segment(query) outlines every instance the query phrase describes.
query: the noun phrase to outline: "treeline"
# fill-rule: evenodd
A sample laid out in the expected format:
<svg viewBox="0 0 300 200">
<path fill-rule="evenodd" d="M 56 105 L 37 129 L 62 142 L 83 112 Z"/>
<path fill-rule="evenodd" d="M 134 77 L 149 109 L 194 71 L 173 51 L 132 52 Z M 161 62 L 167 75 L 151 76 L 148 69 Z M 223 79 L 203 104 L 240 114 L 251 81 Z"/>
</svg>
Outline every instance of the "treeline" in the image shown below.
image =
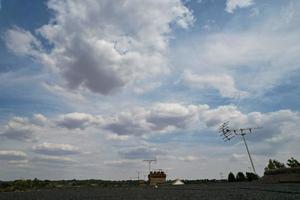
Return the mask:
<svg viewBox="0 0 300 200">
<path fill-rule="evenodd" d="M 300 173 L 300 162 L 294 158 L 292 156 L 291 158 L 287 160 L 286 164 L 274 159 L 269 159 L 267 166 L 265 168 L 264 174 L 267 175 L 279 174 L 286 173 Z M 260 179 L 258 178 L 260 177 L 256 174 L 250 172 L 246 172 L 246 176 L 243 172 L 238 172 L 235 176 L 231 171 L 228 175 L 228 182 L 237 182 L 252 181 Z"/>
<path fill-rule="evenodd" d="M 238 172 L 236 175 L 236 177 L 231 171 L 228 175 L 228 182 L 239 182 L 254 181 L 259 179 L 259 176 L 257 174 L 250 172 L 246 172 L 246 176 L 243 172 Z"/>
<path fill-rule="evenodd" d="M 300 167 L 300 162 L 294 158 L 292 157 L 293 158 L 288 159 L 286 163 L 286 165 L 283 163 L 279 161 L 274 159 L 275 160 L 269 159 L 268 165 L 265 167 L 265 171 L 277 169 L 288 168 L 295 168 Z"/>
<path fill-rule="evenodd" d="M 46 189 L 60 188 L 75 187 L 125 187 L 138 186 L 140 183 L 140 181 L 134 180 L 115 181 L 97 180 L 92 179 L 88 180 L 59 180 L 55 181 L 51 180 L 43 180 L 35 179 L 33 180 L 27 179 L 25 180 L 5 181 L 1 181 L 0 184 L 0 192 L 21 191 L 35 190 Z"/>
<path fill-rule="evenodd" d="M 294 158 L 293 157 L 289 159 L 288 159 L 285 165 L 284 163 L 283 163 L 279 161 L 274 159 L 275 160 L 269 159 L 268 165 L 265 168 L 264 174 L 267 175 L 283 174 L 296 173 L 300 173 L 300 162 Z"/>
</svg>

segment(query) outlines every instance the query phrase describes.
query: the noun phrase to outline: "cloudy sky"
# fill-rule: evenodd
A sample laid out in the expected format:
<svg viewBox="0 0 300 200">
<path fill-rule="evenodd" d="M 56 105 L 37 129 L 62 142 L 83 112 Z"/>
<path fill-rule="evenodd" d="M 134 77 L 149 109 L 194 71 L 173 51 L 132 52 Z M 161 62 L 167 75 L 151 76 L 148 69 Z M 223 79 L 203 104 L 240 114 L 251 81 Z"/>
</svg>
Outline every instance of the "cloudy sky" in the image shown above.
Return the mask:
<svg viewBox="0 0 300 200">
<path fill-rule="evenodd" d="M 246 136 L 257 171 L 261 175 L 269 157 L 284 161 L 291 157 L 300 155 L 300 78 L 300 2 L 296 0 L 108 0 L 33 0 L 29 1 L 15 0 L 1 0 L 0 11 L 0 180 L 23 178 L 58 179 L 124 179 L 135 178 L 138 171 L 147 171 L 147 164 L 141 160 L 157 157 L 158 161 L 152 168 L 165 170 L 169 178 L 186 178 L 193 179 L 216 178 L 231 171 L 250 171 L 250 165 L 244 145 L 239 137 L 229 142 L 224 142 L 217 132 L 218 126 L 228 120 L 233 128 L 263 126 L 253 134 Z"/>
</svg>

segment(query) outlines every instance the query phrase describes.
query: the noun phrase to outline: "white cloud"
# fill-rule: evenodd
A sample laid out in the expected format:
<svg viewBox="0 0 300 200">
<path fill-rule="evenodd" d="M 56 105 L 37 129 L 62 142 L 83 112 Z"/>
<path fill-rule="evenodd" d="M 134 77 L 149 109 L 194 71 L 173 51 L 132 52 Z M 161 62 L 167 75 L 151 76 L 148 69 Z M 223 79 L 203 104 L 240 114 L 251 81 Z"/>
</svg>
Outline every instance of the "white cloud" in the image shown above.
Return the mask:
<svg viewBox="0 0 300 200">
<path fill-rule="evenodd" d="M 254 4 L 254 0 L 227 0 L 226 4 L 226 8 L 225 9 L 227 12 L 232 13 L 238 8 L 245 8 L 250 6 Z"/>
<path fill-rule="evenodd" d="M 45 115 L 39 114 L 34 114 L 33 119 L 32 118 L 33 123 L 39 125 L 39 126 L 43 126 L 48 124 L 48 120 L 47 117 L 43 116 Z"/>
<path fill-rule="evenodd" d="M 29 165 L 29 160 L 12 160 L 8 161 L 9 164 L 14 166 L 21 167 L 28 167 L 29 166 L 28 163 Z"/>
<path fill-rule="evenodd" d="M 127 170 L 136 170 L 145 166 L 141 159 L 158 157 L 158 167 L 167 168 L 171 165 L 181 166 L 191 162 L 199 167 L 211 167 L 215 165 L 208 160 L 204 166 L 202 160 L 206 157 L 212 156 L 220 163 L 228 162 L 233 160 L 247 166 L 247 157 L 243 163 L 240 155 L 232 155 L 243 148 L 240 138 L 235 138 L 232 145 L 220 147 L 212 147 L 206 140 L 202 141 L 200 134 L 204 134 L 203 138 L 209 137 L 214 140 L 222 142 L 217 132 L 218 126 L 223 122 L 229 120 L 232 128 L 255 126 L 263 126 L 252 134 L 246 137 L 255 159 L 261 159 L 266 156 L 277 156 L 281 158 L 285 156 L 295 155 L 299 149 L 295 144 L 300 142 L 299 130 L 300 113 L 289 110 L 282 110 L 264 113 L 260 112 L 243 113 L 236 106 L 228 105 L 213 107 L 206 105 L 198 105 L 178 103 L 158 103 L 142 108 L 130 109 L 122 113 L 96 115 L 84 113 L 92 119 L 102 118 L 101 123 L 90 123 L 79 130 L 59 126 L 56 122 L 59 117 L 54 115 L 50 117 L 46 116 L 42 117 L 47 119 L 46 125 L 38 126 L 39 132 L 43 132 L 39 143 L 19 143 L 23 148 L 29 150 L 30 154 L 0 152 L 0 158 L 8 160 L 5 164 L 13 166 L 39 167 L 39 165 L 45 166 L 45 170 L 55 165 L 70 167 L 76 171 L 80 166 L 73 163 L 87 163 L 107 169 L 106 173 L 112 173 L 108 167 L 115 167 Z M 155 135 L 176 132 L 173 138 L 170 134 L 169 140 L 162 143 L 152 143 L 153 139 L 158 139 L 163 135 Z M 187 144 L 187 140 L 182 141 L 179 139 L 186 136 L 186 138 L 197 137 L 195 141 L 188 143 L 189 147 L 179 144 Z M 36 120 L 27 120 L 27 126 L 36 126 Z M 8 149 L 10 142 L 3 140 L 3 148 Z M 116 130 L 108 126 L 114 123 L 120 127 Z M 221 160 L 220 155 L 224 158 L 224 154 L 228 154 L 228 160 Z M 201 156 L 198 155 L 200 145 L 201 147 Z M 286 145 L 287 141 L 295 146 Z M 115 178 L 123 176 L 119 173 Z M 81 152 L 89 152 L 87 155 Z M 107 137 L 105 141 L 102 137 Z M 13 160 L 23 160 L 18 162 Z"/>
<path fill-rule="evenodd" d="M 120 135 L 112 133 L 110 133 L 106 135 L 106 139 L 108 140 L 123 141 L 129 140 L 129 136 L 127 135 Z"/>
<path fill-rule="evenodd" d="M 71 164 L 76 163 L 76 160 L 73 159 L 69 157 L 61 156 L 54 156 L 45 155 L 41 156 L 37 156 L 31 159 L 31 162 L 38 164 Z"/>
<path fill-rule="evenodd" d="M 95 0 L 83 1 L 68 1 L 49 0 L 48 7 L 53 11 L 54 15 L 49 24 L 44 25 L 35 32 L 46 39 L 53 47 L 49 52 L 43 51 L 42 45 L 30 32 L 17 28 L 11 29 L 6 32 L 5 40 L 8 48 L 17 54 L 30 56 L 55 70 L 59 74 L 63 77 L 69 89 L 88 89 L 94 92 L 106 95 L 115 91 L 129 83 L 148 77 L 154 74 L 158 75 L 163 74 L 168 71 L 168 61 L 166 57 L 171 30 L 171 24 L 174 23 L 183 28 L 187 28 L 192 23 L 194 19 L 190 11 L 183 4 L 180 0 L 153 1 L 149 0 L 145 1 L 115 1 L 113 4 L 110 0 L 100 1 Z"/>
<path fill-rule="evenodd" d="M 109 141 L 119 140 L 124 142 L 129 141 L 129 137 L 133 136 L 146 139 L 154 134 L 160 134 L 177 132 L 179 131 L 188 133 L 190 131 L 204 126 L 213 131 L 217 131 L 218 126 L 225 121 L 230 121 L 232 128 L 251 127 L 263 127 L 263 129 L 257 130 L 255 135 L 251 137 L 253 141 L 264 141 L 273 144 L 279 144 L 294 137 L 298 138 L 296 133 L 300 128 L 297 122 L 300 120 L 300 113 L 289 110 L 280 110 L 266 113 L 256 112 L 243 113 L 235 105 L 228 105 L 211 108 L 207 105 L 203 104 L 198 105 L 175 103 L 156 103 L 152 105 L 144 108 L 140 107 L 129 110 L 125 112 L 116 113 L 113 115 L 95 115 L 84 113 L 71 113 L 50 118 L 47 118 L 47 124 L 42 126 L 37 126 L 35 121 L 21 118 L 15 117 L 8 121 L 3 127 L 5 127 L 1 135 L 9 139 L 16 139 L 22 141 L 32 141 L 41 131 L 45 136 L 50 137 L 49 133 L 53 132 L 67 136 L 72 132 L 72 136 L 79 128 L 81 133 L 87 133 L 98 132 L 104 136 Z M 71 145 L 47 142 L 33 147 L 36 152 L 47 154 L 68 154 L 79 153 L 78 149 Z"/>
<path fill-rule="evenodd" d="M 232 105 L 227 105 L 225 106 L 220 106 L 216 108 L 211 108 L 207 107 L 202 110 L 199 115 L 200 115 L 200 121 L 204 122 L 205 123 L 207 127 L 211 127 L 216 128 L 222 123 L 226 121 L 230 121 L 236 126 L 240 126 L 246 123 L 247 119 L 247 116 L 237 109 L 237 107 Z"/>
<path fill-rule="evenodd" d="M 189 123 L 193 123 L 196 119 L 197 113 L 197 106 L 189 105 L 191 106 L 184 106 L 180 104 L 174 103 L 157 103 L 152 106 L 148 109 L 140 108 L 134 109 L 128 112 L 123 112 L 113 117 L 105 119 L 102 126 L 106 129 L 114 133 L 121 135 L 135 135 L 139 136 L 154 132 L 158 133 L 171 132 L 178 129 L 182 129 L 187 127 Z"/>
<path fill-rule="evenodd" d="M 129 112 L 121 112 L 112 117 L 106 118 L 105 122 L 103 124 L 103 128 L 116 134 L 121 135 L 142 135 L 146 132 L 149 132 L 151 129 L 150 125 L 145 119 L 146 110 L 142 109 L 137 109 L 133 111 Z"/>
<path fill-rule="evenodd" d="M 247 158 L 245 154 L 237 154 L 235 153 L 231 155 L 230 160 L 230 161 L 237 162 L 238 161 L 239 162 L 245 160 L 247 160 Z"/>
<path fill-rule="evenodd" d="M 61 115 L 59 117 L 57 121 L 56 119 L 56 124 L 61 127 L 64 127 L 70 129 L 83 129 L 85 128 L 101 122 L 101 120 L 99 117 L 84 113 L 67 113 L 69 114 Z"/>
<path fill-rule="evenodd" d="M 291 5 L 288 5 L 277 15 L 266 16 L 263 20 L 250 23 L 246 28 L 237 30 L 228 28 L 220 32 L 216 32 L 205 35 L 201 35 L 201 37 L 195 36 L 179 42 L 177 47 L 174 51 L 174 64 L 179 69 L 183 71 L 181 66 L 187 66 L 188 70 L 201 76 L 210 75 L 216 76 L 223 74 L 230 76 L 235 82 L 240 89 L 248 93 L 248 97 L 255 97 L 260 96 L 285 81 L 287 77 L 299 69 L 300 63 L 299 57 L 300 53 L 299 36 L 300 32 L 299 25 L 299 12 L 295 12 L 300 8 L 300 4 L 295 2 Z M 240 27 L 242 25 L 232 22 L 234 26 Z M 229 88 L 234 88 L 227 83 L 224 87 Z M 218 86 L 214 85 L 215 89 Z"/>
<path fill-rule="evenodd" d="M 191 155 L 189 155 L 182 157 L 178 157 L 178 160 L 188 162 L 196 161 L 200 159 L 199 157 Z"/>
<path fill-rule="evenodd" d="M 239 91 L 236 87 L 234 79 L 230 76 L 225 74 L 217 75 L 202 75 L 194 74 L 190 71 L 185 71 L 185 72 L 183 76 L 183 82 L 188 86 L 192 88 L 199 89 L 216 89 L 220 93 L 222 97 L 227 97 L 232 98 L 243 97 L 247 96 L 247 92 L 241 91 Z"/>
<path fill-rule="evenodd" d="M 84 95 L 83 96 L 82 91 L 71 91 L 66 88 L 63 87 L 59 85 L 43 83 L 42 86 L 47 90 L 55 95 L 65 98 L 68 103 L 73 102 L 78 103 L 75 105 L 86 103 L 85 101 L 86 99 Z"/>
<path fill-rule="evenodd" d="M 131 167 L 136 166 L 142 162 L 139 160 L 129 160 L 123 159 L 121 160 L 110 160 L 104 161 L 104 164 L 109 166 L 121 168 L 128 167 L 133 168 Z"/>
<path fill-rule="evenodd" d="M 15 140 L 28 140 L 26 141 L 34 140 L 39 132 L 40 131 L 40 127 L 34 124 L 26 118 L 16 117 L 15 117 L 8 121 L 8 123 L 4 126 L 2 128 L 3 132 L 0 132 L 0 136 L 10 139 Z"/>
<path fill-rule="evenodd" d="M 300 138 L 297 133 L 300 131 L 300 126 L 297 124 L 300 119 L 300 115 L 298 112 L 294 112 L 290 110 L 282 110 L 271 112 L 265 113 L 257 112 L 243 113 L 234 106 L 221 106 L 214 109 L 208 109 L 201 112 L 199 120 L 205 123 L 208 128 L 213 128 L 216 132 L 218 127 L 222 122 L 229 121 L 231 128 L 256 127 L 262 127 L 261 129 L 257 129 L 254 134 L 249 137 L 249 140 L 257 142 L 265 142 L 265 145 L 269 144 L 273 146 L 270 151 L 278 151 L 278 146 L 283 145 L 287 141 L 293 140 L 297 142 Z M 274 146 L 276 143 L 277 147 Z"/>
<path fill-rule="evenodd" d="M 40 144 L 33 147 L 34 152 L 41 154 L 48 155 L 52 155 L 56 156 L 67 155 L 78 154 L 80 153 L 79 149 L 71 145 L 67 144 L 57 144 L 49 143 L 45 142 L 45 143 Z"/>
<path fill-rule="evenodd" d="M 188 125 L 196 120 L 197 120 L 198 108 L 197 106 L 193 105 L 187 105 L 187 106 L 177 103 L 158 103 L 153 105 L 148 116 L 146 118 L 148 122 L 154 125 L 153 130 L 163 131 L 171 129 L 184 128 L 188 127 Z"/>
<path fill-rule="evenodd" d="M 26 55 L 33 56 L 33 57 L 38 55 L 40 50 L 41 50 L 41 44 L 30 32 L 17 27 L 14 27 L 14 28 L 7 30 L 4 39 L 6 43 L 8 49 L 14 52 L 15 54 L 23 56 Z"/>
<path fill-rule="evenodd" d="M 142 95 L 148 92 L 150 92 L 157 88 L 161 86 L 161 82 L 152 82 L 148 83 L 145 83 L 141 85 L 137 86 L 133 89 L 134 93 L 139 94 L 137 95 Z"/>
<path fill-rule="evenodd" d="M 164 153 L 163 151 L 156 149 L 158 148 L 146 147 L 135 147 L 133 148 L 121 150 L 119 151 L 119 155 L 124 159 L 140 159 L 138 160 L 147 159 L 154 159 L 159 155 L 163 155 Z"/>
<path fill-rule="evenodd" d="M 8 150 L 0 150 L 0 160 L 17 161 L 21 160 L 25 160 L 27 158 L 27 154 L 22 151 Z"/>
</svg>

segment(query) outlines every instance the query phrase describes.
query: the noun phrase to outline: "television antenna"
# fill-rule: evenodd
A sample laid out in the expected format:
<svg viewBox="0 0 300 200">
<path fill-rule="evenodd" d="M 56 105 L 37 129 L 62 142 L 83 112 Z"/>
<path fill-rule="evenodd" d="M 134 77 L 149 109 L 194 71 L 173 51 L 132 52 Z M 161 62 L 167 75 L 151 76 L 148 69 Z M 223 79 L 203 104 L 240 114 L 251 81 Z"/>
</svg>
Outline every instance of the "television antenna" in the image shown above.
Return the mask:
<svg viewBox="0 0 300 200">
<path fill-rule="evenodd" d="M 219 173 L 220 175 L 221 180 L 225 179 L 224 178 L 224 173 L 222 172 Z"/>
<path fill-rule="evenodd" d="M 150 174 L 151 171 L 151 166 L 152 162 L 155 162 L 156 164 L 157 160 L 156 158 L 154 159 L 149 159 L 143 160 L 143 162 L 147 162 L 148 164 L 148 168 Z"/>
<path fill-rule="evenodd" d="M 253 162 L 245 137 L 246 134 L 249 134 L 253 132 L 253 130 L 263 128 L 261 127 L 241 128 L 237 129 L 231 129 L 229 126 L 229 121 L 222 123 L 219 127 L 219 131 L 220 135 L 225 142 L 230 140 L 234 138 L 236 136 L 242 136 L 243 140 L 244 143 L 250 160 L 253 172 L 256 174 L 256 171 Z"/>
</svg>

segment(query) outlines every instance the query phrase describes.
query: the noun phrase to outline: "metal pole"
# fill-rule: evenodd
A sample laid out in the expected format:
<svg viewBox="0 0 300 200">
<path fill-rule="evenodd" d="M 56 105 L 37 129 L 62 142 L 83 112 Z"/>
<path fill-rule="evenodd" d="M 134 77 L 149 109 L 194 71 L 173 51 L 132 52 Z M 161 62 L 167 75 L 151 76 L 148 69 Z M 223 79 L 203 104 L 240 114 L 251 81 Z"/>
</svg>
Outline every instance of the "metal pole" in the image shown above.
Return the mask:
<svg viewBox="0 0 300 200">
<path fill-rule="evenodd" d="M 247 152 L 252 166 L 253 172 L 256 174 L 255 168 L 250 154 L 246 141 L 244 135 L 246 134 L 241 134 L 245 145 L 246 147 Z"/>
</svg>

